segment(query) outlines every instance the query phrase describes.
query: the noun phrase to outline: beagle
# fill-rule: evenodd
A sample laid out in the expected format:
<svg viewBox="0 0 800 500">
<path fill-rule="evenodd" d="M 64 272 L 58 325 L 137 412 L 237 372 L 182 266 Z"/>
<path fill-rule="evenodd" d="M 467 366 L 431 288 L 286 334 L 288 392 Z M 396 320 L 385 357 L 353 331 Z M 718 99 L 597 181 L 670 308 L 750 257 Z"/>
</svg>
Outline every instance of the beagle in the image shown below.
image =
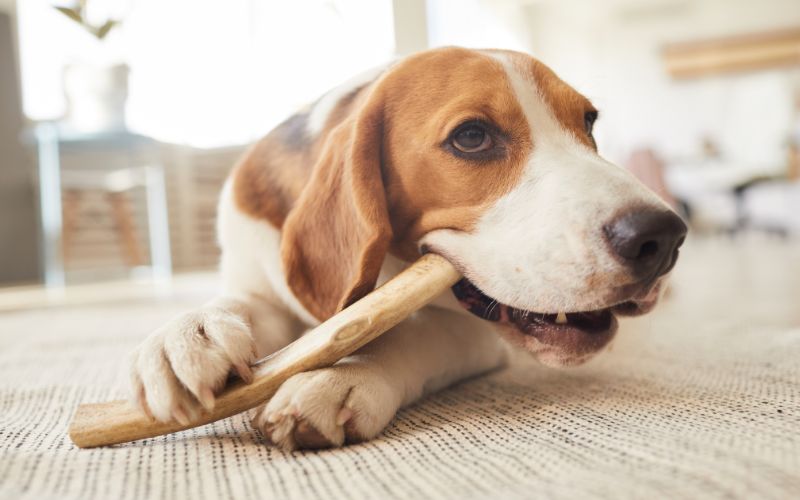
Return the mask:
<svg viewBox="0 0 800 500">
<path fill-rule="evenodd" d="M 367 346 L 329 368 L 303 373 L 288 379 L 270 401 L 254 412 L 252 423 L 271 442 L 286 449 L 337 446 L 374 437 L 386 427 L 400 407 L 462 379 L 504 366 L 507 344 L 527 350 L 547 365 L 573 365 L 584 362 L 610 342 L 617 328 L 616 316 L 646 313 L 657 303 L 661 282 L 674 264 L 687 228 L 670 207 L 627 172 L 599 157 L 591 130 L 598 113 L 591 103 L 537 60 L 520 52 L 443 48 L 412 55 L 341 86 L 275 128 L 248 151 L 232 171 L 220 198 L 218 223 L 223 289 L 219 298 L 168 323 L 145 340 L 131 357 L 132 399 L 156 419 L 186 422 L 202 407 L 211 409 L 230 372 L 250 380 L 249 363 L 278 349 L 373 289 L 427 250 L 446 256 L 463 273 L 464 279 L 437 300 Z"/>
</svg>

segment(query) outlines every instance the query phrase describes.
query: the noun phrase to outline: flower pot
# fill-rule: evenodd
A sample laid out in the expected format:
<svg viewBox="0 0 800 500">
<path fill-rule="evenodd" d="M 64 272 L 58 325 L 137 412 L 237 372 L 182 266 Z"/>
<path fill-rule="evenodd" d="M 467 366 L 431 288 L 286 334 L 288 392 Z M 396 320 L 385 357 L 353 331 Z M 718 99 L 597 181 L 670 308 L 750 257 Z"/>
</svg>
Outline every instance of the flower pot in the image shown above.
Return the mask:
<svg viewBox="0 0 800 500">
<path fill-rule="evenodd" d="M 129 66 L 122 64 L 107 66 L 99 66 L 87 64 L 74 64 L 65 67 L 63 75 L 67 110 L 64 120 L 65 124 L 70 130 L 86 133 L 106 132 L 125 128 L 125 105 L 128 94 L 128 82 Z"/>
</svg>

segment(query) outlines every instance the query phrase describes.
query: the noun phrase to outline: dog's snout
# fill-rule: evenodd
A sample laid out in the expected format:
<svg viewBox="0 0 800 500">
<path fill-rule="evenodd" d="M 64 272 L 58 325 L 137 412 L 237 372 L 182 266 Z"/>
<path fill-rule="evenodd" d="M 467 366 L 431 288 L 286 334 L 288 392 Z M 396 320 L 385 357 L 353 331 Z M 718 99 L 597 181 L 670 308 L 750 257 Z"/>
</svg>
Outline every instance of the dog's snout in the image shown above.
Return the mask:
<svg viewBox="0 0 800 500">
<path fill-rule="evenodd" d="M 615 256 L 625 264 L 637 278 L 653 278 L 667 273 L 674 265 L 678 255 L 678 249 L 685 239 L 687 227 L 677 214 L 664 210 L 640 209 L 625 213 L 604 226 L 605 235 Z"/>
</svg>

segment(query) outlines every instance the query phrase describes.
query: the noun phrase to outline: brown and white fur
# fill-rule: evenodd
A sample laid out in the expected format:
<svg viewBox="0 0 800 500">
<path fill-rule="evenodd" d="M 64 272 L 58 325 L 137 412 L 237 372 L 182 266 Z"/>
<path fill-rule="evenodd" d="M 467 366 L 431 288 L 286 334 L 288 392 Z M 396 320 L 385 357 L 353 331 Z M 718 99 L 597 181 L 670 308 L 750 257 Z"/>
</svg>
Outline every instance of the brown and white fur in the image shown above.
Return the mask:
<svg viewBox="0 0 800 500">
<path fill-rule="evenodd" d="M 250 363 L 282 347 L 395 274 L 427 249 L 448 257 L 474 286 L 505 311 L 491 323 L 464 311 L 450 291 L 358 352 L 327 368 L 297 375 L 287 381 L 270 401 L 254 413 L 253 424 L 272 442 L 287 449 L 335 446 L 376 436 L 392 419 L 399 408 L 459 380 L 501 367 L 508 354 L 495 329 L 512 344 L 529 350 L 547 364 L 561 365 L 581 363 L 607 344 L 617 324 L 607 325 L 601 336 L 591 336 L 550 317 L 564 311 L 569 322 L 585 311 L 644 312 L 655 304 L 662 273 L 643 280 L 610 251 L 603 225 L 625 211 L 642 209 L 670 212 L 669 207 L 624 170 L 598 157 L 586 116 L 597 114 L 589 101 L 555 76 L 545 65 L 524 54 L 504 51 L 444 48 L 413 55 L 331 91 L 307 110 L 287 120 L 251 148 L 230 175 L 220 198 L 218 228 L 224 286 L 219 298 L 172 321 L 149 336 L 134 353 L 132 363 L 133 399 L 156 419 L 186 422 L 197 412 L 214 406 L 214 396 L 232 372 L 248 380 Z M 452 133 L 467 121 L 484 124 L 493 148 L 475 155 L 453 150 Z M 508 318 L 514 310 L 543 316 L 528 332 Z"/>
</svg>

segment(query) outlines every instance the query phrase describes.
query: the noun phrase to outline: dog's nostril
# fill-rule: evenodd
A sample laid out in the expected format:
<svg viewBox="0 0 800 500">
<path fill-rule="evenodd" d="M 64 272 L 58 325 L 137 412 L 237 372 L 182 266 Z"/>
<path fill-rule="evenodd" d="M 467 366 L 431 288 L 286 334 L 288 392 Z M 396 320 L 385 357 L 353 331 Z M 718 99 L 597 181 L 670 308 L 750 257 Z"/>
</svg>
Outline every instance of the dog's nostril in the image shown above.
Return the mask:
<svg viewBox="0 0 800 500">
<path fill-rule="evenodd" d="M 605 235 L 613 254 L 628 267 L 633 275 L 643 278 L 657 276 L 665 273 L 673 266 L 678 247 L 683 243 L 687 229 L 682 220 L 672 211 L 641 209 L 622 214 L 604 227 Z"/>
<path fill-rule="evenodd" d="M 644 242 L 641 246 L 636 259 L 643 259 L 658 254 L 658 242 L 651 240 L 649 240 Z"/>
</svg>

